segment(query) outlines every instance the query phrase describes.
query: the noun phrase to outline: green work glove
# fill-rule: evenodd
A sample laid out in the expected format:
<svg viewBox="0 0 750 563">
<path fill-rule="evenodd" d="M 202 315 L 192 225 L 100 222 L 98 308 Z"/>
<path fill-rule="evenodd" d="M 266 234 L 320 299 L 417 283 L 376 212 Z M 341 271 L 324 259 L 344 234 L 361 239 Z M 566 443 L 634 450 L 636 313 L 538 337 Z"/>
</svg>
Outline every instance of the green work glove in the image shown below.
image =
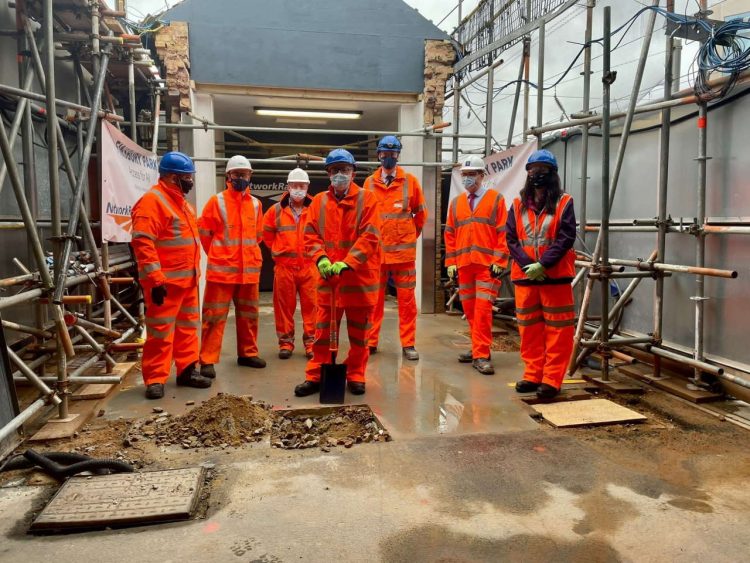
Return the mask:
<svg viewBox="0 0 750 563">
<path fill-rule="evenodd" d="M 527 265 L 523 269 L 528 279 L 535 281 L 540 281 L 546 279 L 545 271 L 544 267 L 538 262 Z"/>
<path fill-rule="evenodd" d="M 334 262 L 330 269 L 331 274 L 336 275 L 340 275 L 342 271 L 347 270 L 345 269 L 350 269 L 348 265 L 344 262 L 343 261 Z"/>
<path fill-rule="evenodd" d="M 447 267 L 447 273 L 449 278 L 451 279 L 455 279 L 457 274 L 457 266 L 453 265 Z"/>
<path fill-rule="evenodd" d="M 318 261 L 317 266 L 320 274 L 323 279 L 327 279 L 332 273 L 332 269 L 333 265 L 327 257 L 323 257 Z"/>
<path fill-rule="evenodd" d="M 491 272 L 494 276 L 498 276 L 498 277 L 503 273 L 503 269 L 500 265 L 496 264 L 491 264 L 490 267 Z"/>
</svg>

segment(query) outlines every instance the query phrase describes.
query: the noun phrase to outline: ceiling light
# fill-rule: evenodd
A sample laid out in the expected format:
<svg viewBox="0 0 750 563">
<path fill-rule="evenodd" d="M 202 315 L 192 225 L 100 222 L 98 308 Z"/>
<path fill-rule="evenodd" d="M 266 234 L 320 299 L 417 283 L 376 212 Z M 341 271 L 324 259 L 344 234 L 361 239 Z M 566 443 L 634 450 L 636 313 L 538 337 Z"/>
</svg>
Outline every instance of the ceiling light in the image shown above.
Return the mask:
<svg viewBox="0 0 750 563">
<path fill-rule="evenodd" d="M 297 118 L 276 118 L 275 122 L 282 124 L 294 124 L 317 125 L 324 125 L 328 122 L 323 119 Z"/>
<path fill-rule="evenodd" d="M 335 119 L 358 119 L 362 116 L 362 111 L 347 111 L 325 110 L 309 110 L 257 107 L 254 108 L 257 115 L 266 116 L 294 118 L 312 118 Z"/>
</svg>

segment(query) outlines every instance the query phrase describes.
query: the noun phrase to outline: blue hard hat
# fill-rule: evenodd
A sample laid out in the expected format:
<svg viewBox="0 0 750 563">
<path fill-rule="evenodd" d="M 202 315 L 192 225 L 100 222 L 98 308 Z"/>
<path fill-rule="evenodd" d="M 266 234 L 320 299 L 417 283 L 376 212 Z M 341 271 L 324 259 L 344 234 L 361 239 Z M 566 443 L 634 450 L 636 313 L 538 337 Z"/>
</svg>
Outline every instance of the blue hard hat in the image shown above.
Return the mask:
<svg viewBox="0 0 750 563">
<path fill-rule="evenodd" d="M 396 151 L 400 152 L 402 147 L 401 143 L 398 138 L 392 135 L 387 135 L 382 138 L 379 142 L 377 146 L 377 152 L 386 151 Z"/>
<path fill-rule="evenodd" d="M 334 164 L 341 163 L 349 164 L 356 167 L 356 162 L 353 156 L 348 150 L 337 148 L 330 151 L 325 160 L 325 169 Z"/>
<path fill-rule="evenodd" d="M 551 152 L 545 149 L 541 149 L 534 152 L 529 158 L 526 165 L 526 169 L 528 170 L 529 166 L 535 163 L 542 163 L 550 165 L 556 173 L 558 170 L 558 164 L 555 155 Z"/>
<path fill-rule="evenodd" d="M 194 174 L 196 170 L 192 159 L 184 153 L 175 151 L 172 151 L 165 154 L 162 158 L 159 164 L 159 174 L 167 173 L 190 174 Z"/>
</svg>

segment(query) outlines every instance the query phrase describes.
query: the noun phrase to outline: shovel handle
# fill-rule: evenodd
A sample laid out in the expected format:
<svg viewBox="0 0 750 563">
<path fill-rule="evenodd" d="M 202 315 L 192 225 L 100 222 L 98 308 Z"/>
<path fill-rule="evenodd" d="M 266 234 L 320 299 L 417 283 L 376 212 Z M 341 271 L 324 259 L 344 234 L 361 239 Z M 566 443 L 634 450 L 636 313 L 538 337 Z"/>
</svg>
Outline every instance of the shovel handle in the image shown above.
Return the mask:
<svg viewBox="0 0 750 563">
<path fill-rule="evenodd" d="M 329 350 L 332 354 L 332 356 L 338 352 L 338 337 L 337 308 L 336 304 L 337 300 L 337 288 L 338 284 L 337 280 L 332 279 L 330 280 L 331 290 L 331 318 L 329 328 L 330 332 L 329 337 Z"/>
</svg>

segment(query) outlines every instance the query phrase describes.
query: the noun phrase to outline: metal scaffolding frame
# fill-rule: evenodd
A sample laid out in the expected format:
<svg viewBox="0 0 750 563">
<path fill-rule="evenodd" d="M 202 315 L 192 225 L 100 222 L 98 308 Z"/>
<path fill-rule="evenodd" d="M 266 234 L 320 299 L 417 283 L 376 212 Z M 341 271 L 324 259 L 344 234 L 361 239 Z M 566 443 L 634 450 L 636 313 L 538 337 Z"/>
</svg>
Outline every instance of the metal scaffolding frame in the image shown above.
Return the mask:
<svg viewBox="0 0 750 563">
<path fill-rule="evenodd" d="M 583 241 L 585 232 L 598 232 L 593 256 L 581 255 L 576 263 L 580 269 L 572 285 L 581 287 L 574 351 L 567 374 L 572 375 L 590 353 L 596 351 L 602 359 L 600 381 L 608 382 L 611 358 L 627 357 L 621 350 L 631 348 L 652 354 L 657 377 L 664 357 L 694 370 L 693 382 L 705 385 L 704 373 L 750 390 L 750 379 L 726 373 L 718 361 L 708 358 L 704 350 L 704 281 L 706 276 L 730 279 L 737 278 L 737 271 L 705 268 L 705 236 L 720 234 L 750 234 L 750 223 L 732 226 L 711 223 L 706 216 L 707 113 L 707 103 L 692 92 L 676 92 L 675 79 L 679 74 L 679 67 L 675 68 L 675 54 L 681 48 L 680 40 L 669 34 L 666 39 L 663 100 L 638 106 L 637 101 L 657 13 L 653 9 L 643 16 L 648 18 L 627 111 L 615 114 L 610 111 L 609 90 L 615 76 L 609 69 L 611 7 L 604 7 L 603 52 L 604 69 L 602 73 L 603 111 L 596 116 L 590 112 L 592 23 L 596 0 L 586 0 L 586 24 L 583 47 L 582 111 L 566 121 L 547 125 L 542 120 L 544 72 L 544 25 L 573 5 L 569 2 L 555 2 L 548 13 L 532 12 L 530 0 L 511 0 L 502 6 L 507 13 L 528 13 L 536 17 L 508 35 L 497 37 L 467 54 L 454 66 L 453 87 L 446 97 L 453 97 L 454 132 L 460 129 L 459 101 L 466 87 L 485 76 L 488 93 L 484 123 L 486 155 L 492 153 L 491 93 L 494 87 L 493 69 L 503 61 L 493 59 L 514 43 L 524 42 L 506 147 L 511 146 L 519 101 L 523 95 L 523 137 L 536 136 L 540 144 L 544 133 L 579 127 L 582 134 L 580 182 L 581 197 L 576 206 L 579 213 L 579 237 Z M 657 111 L 661 117 L 659 148 L 657 219 L 610 223 L 610 214 L 634 116 Z M 671 108 L 697 104 L 700 125 L 698 129 L 696 216 L 686 223 L 673 221 L 667 214 L 667 190 Z M 680 353 L 663 341 L 664 278 L 673 274 L 695 275 L 694 316 L 694 346 L 690 355 Z M 621 313 L 625 303 L 644 278 L 654 278 L 653 334 L 623 336 L 611 333 L 610 325 Z M 600 125 L 602 140 L 602 195 L 601 222 L 591 222 L 587 216 L 587 169 L 589 154 L 589 127 Z M 609 257 L 609 232 L 652 232 L 657 235 L 656 248 L 647 260 L 622 260 Z M 696 238 L 696 265 L 665 264 L 666 237 L 669 233 L 688 234 Z M 539 34 L 536 127 L 529 127 L 529 78 L 530 38 L 533 33 Z M 609 153 L 610 125 L 616 120 L 623 120 L 620 142 L 611 174 Z M 615 305 L 610 307 L 610 280 L 619 278 L 632 279 Z M 609 322 L 593 323 L 587 312 L 599 281 L 601 318 Z M 456 29 L 463 30 L 473 14 L 487 12 L 493 0 L 484 0 Z M 699 19 L 708 16 L 706 0 L 700 0 Z M 736 86 L 750 81 L 750 72 L 736 77 Z M 454 136 L 452 150 L 454 162 L 459 156 L 458 138 Z M 725 76 L 708 82 L 715 88 L 730 79 Z M 667 0 L 666 11 L 674 12 L 674 0 Z M 742 372 L 750 375 L 750 366 L 742 365 Z M 659 0 L 652 0 L 651 7 L 659 7 Z M 460 43 L 461 33 L 454 34 L 454 39 Z M 478 70 L 471 76 L 468 70 Z"/>
</svg>

